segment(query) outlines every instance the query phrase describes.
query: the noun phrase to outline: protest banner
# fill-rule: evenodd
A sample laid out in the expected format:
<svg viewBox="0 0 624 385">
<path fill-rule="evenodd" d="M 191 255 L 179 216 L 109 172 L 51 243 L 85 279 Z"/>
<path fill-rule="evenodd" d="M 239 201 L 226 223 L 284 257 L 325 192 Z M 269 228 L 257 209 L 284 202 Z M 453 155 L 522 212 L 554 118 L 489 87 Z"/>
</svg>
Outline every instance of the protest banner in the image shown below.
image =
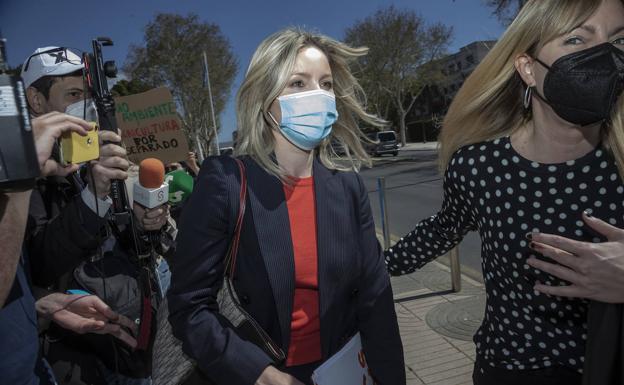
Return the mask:
<svg viewBox="0 0 624 385">
<path fill-rule="evenodd" d="M 165 163 L 177 162 L 185 159 L 189 150 L 187 139 L 181 125 L 171 93 L 166 87 L 160 87 L 138 94 L 115 98 L 116 108 L 116 119 L 122 134 L 122 139 L 128 154 L 128 159 L 137 164 L 145 158 L 156 158 Z"/>
</svg>

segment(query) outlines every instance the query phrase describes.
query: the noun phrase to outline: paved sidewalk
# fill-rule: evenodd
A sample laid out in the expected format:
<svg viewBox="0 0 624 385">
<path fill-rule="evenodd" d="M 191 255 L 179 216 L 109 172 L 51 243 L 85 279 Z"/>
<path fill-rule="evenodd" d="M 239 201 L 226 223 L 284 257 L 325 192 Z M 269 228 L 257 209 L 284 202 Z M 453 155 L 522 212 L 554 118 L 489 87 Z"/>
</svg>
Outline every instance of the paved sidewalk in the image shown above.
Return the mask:
<svg viewBox="0 0 624 385">
<path fill-rule="evenodd" d="M 392 278 L 396 309 L 404 347 L 408 385 L 472 385 L 472 373 L 475 356 L 475 347 L 472 341 L 472 336 L 480 324 L 483 316 L 485 299 L 484 288 L 482 284 L 467 277 L 462 276 L 462 290 L 458 293 L 451 293 L 450 269 L 435 260 L 413 274 Z"/>
<path fill-rule="evenodd" d="M 406 151 L 411 150 L 437 150 L 438 146 L 438 142 L 434 142 L 412 142 L 406 143 L 406 145 L 402 147 L 400 147 L 400 150 Z"/>
</svg>

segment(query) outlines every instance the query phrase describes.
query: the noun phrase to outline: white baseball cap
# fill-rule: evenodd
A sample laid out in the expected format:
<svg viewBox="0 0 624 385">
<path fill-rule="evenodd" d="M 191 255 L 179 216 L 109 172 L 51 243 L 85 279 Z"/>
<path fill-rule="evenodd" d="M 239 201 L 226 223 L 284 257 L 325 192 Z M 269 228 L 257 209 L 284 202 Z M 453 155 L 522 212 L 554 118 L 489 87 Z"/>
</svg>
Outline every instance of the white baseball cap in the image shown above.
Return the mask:
<svg viewBox="0 0 624 385">
<path fill-rule="evenodd" d="M 22 67 L 21 76 L 23 80 L 25 88 L 30 86 L 39 79 L 45 76 L 60 76 L 75 72 L 84 68 L 81 57 L 67 48 L 62 47 L 48 46 L 49 47 L 38 48 L 24 63 Z"/>
</svg>

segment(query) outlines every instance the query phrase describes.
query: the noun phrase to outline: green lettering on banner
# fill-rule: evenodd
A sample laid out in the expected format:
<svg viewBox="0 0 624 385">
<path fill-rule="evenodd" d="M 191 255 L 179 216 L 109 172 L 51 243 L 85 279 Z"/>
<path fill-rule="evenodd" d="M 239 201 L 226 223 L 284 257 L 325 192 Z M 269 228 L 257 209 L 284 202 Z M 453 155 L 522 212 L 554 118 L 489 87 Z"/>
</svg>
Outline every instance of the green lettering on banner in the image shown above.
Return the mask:
<svg viewBox="0 0 624 385">
<path fill-rule="evenodd" d="M 176 115 L 175 104 L 172 102 L 167 102 L 157 105 L 152 105 L 140 110 L 134 110 L 130 111 L 127 103 L 121 103 L 118 110 L 121 114 L 124 122 L 129 122 L 138 121 L 156 118 L 171 115 Z"/>
</svg>

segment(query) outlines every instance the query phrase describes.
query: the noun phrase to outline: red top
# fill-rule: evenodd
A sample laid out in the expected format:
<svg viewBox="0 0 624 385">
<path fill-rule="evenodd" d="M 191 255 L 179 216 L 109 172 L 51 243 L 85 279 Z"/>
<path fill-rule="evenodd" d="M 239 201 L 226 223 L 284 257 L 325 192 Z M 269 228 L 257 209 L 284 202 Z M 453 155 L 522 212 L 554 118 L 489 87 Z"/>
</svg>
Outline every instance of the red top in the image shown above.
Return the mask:
<svg viewBox="0 0 624 385">
<path fill-rule="evenodd" d="M 313 177 L 296 179 L 293 186 L 284 185 L 286 200 L 289 216 L 295 263 L 295 289 L 291 322 L 291 335 L 286 365 L 290 366 L 301 365 L 321 360 L 320 324 L 319 309 L 318 272 L 316 217 L 314 186 Z"/>
</svg>

